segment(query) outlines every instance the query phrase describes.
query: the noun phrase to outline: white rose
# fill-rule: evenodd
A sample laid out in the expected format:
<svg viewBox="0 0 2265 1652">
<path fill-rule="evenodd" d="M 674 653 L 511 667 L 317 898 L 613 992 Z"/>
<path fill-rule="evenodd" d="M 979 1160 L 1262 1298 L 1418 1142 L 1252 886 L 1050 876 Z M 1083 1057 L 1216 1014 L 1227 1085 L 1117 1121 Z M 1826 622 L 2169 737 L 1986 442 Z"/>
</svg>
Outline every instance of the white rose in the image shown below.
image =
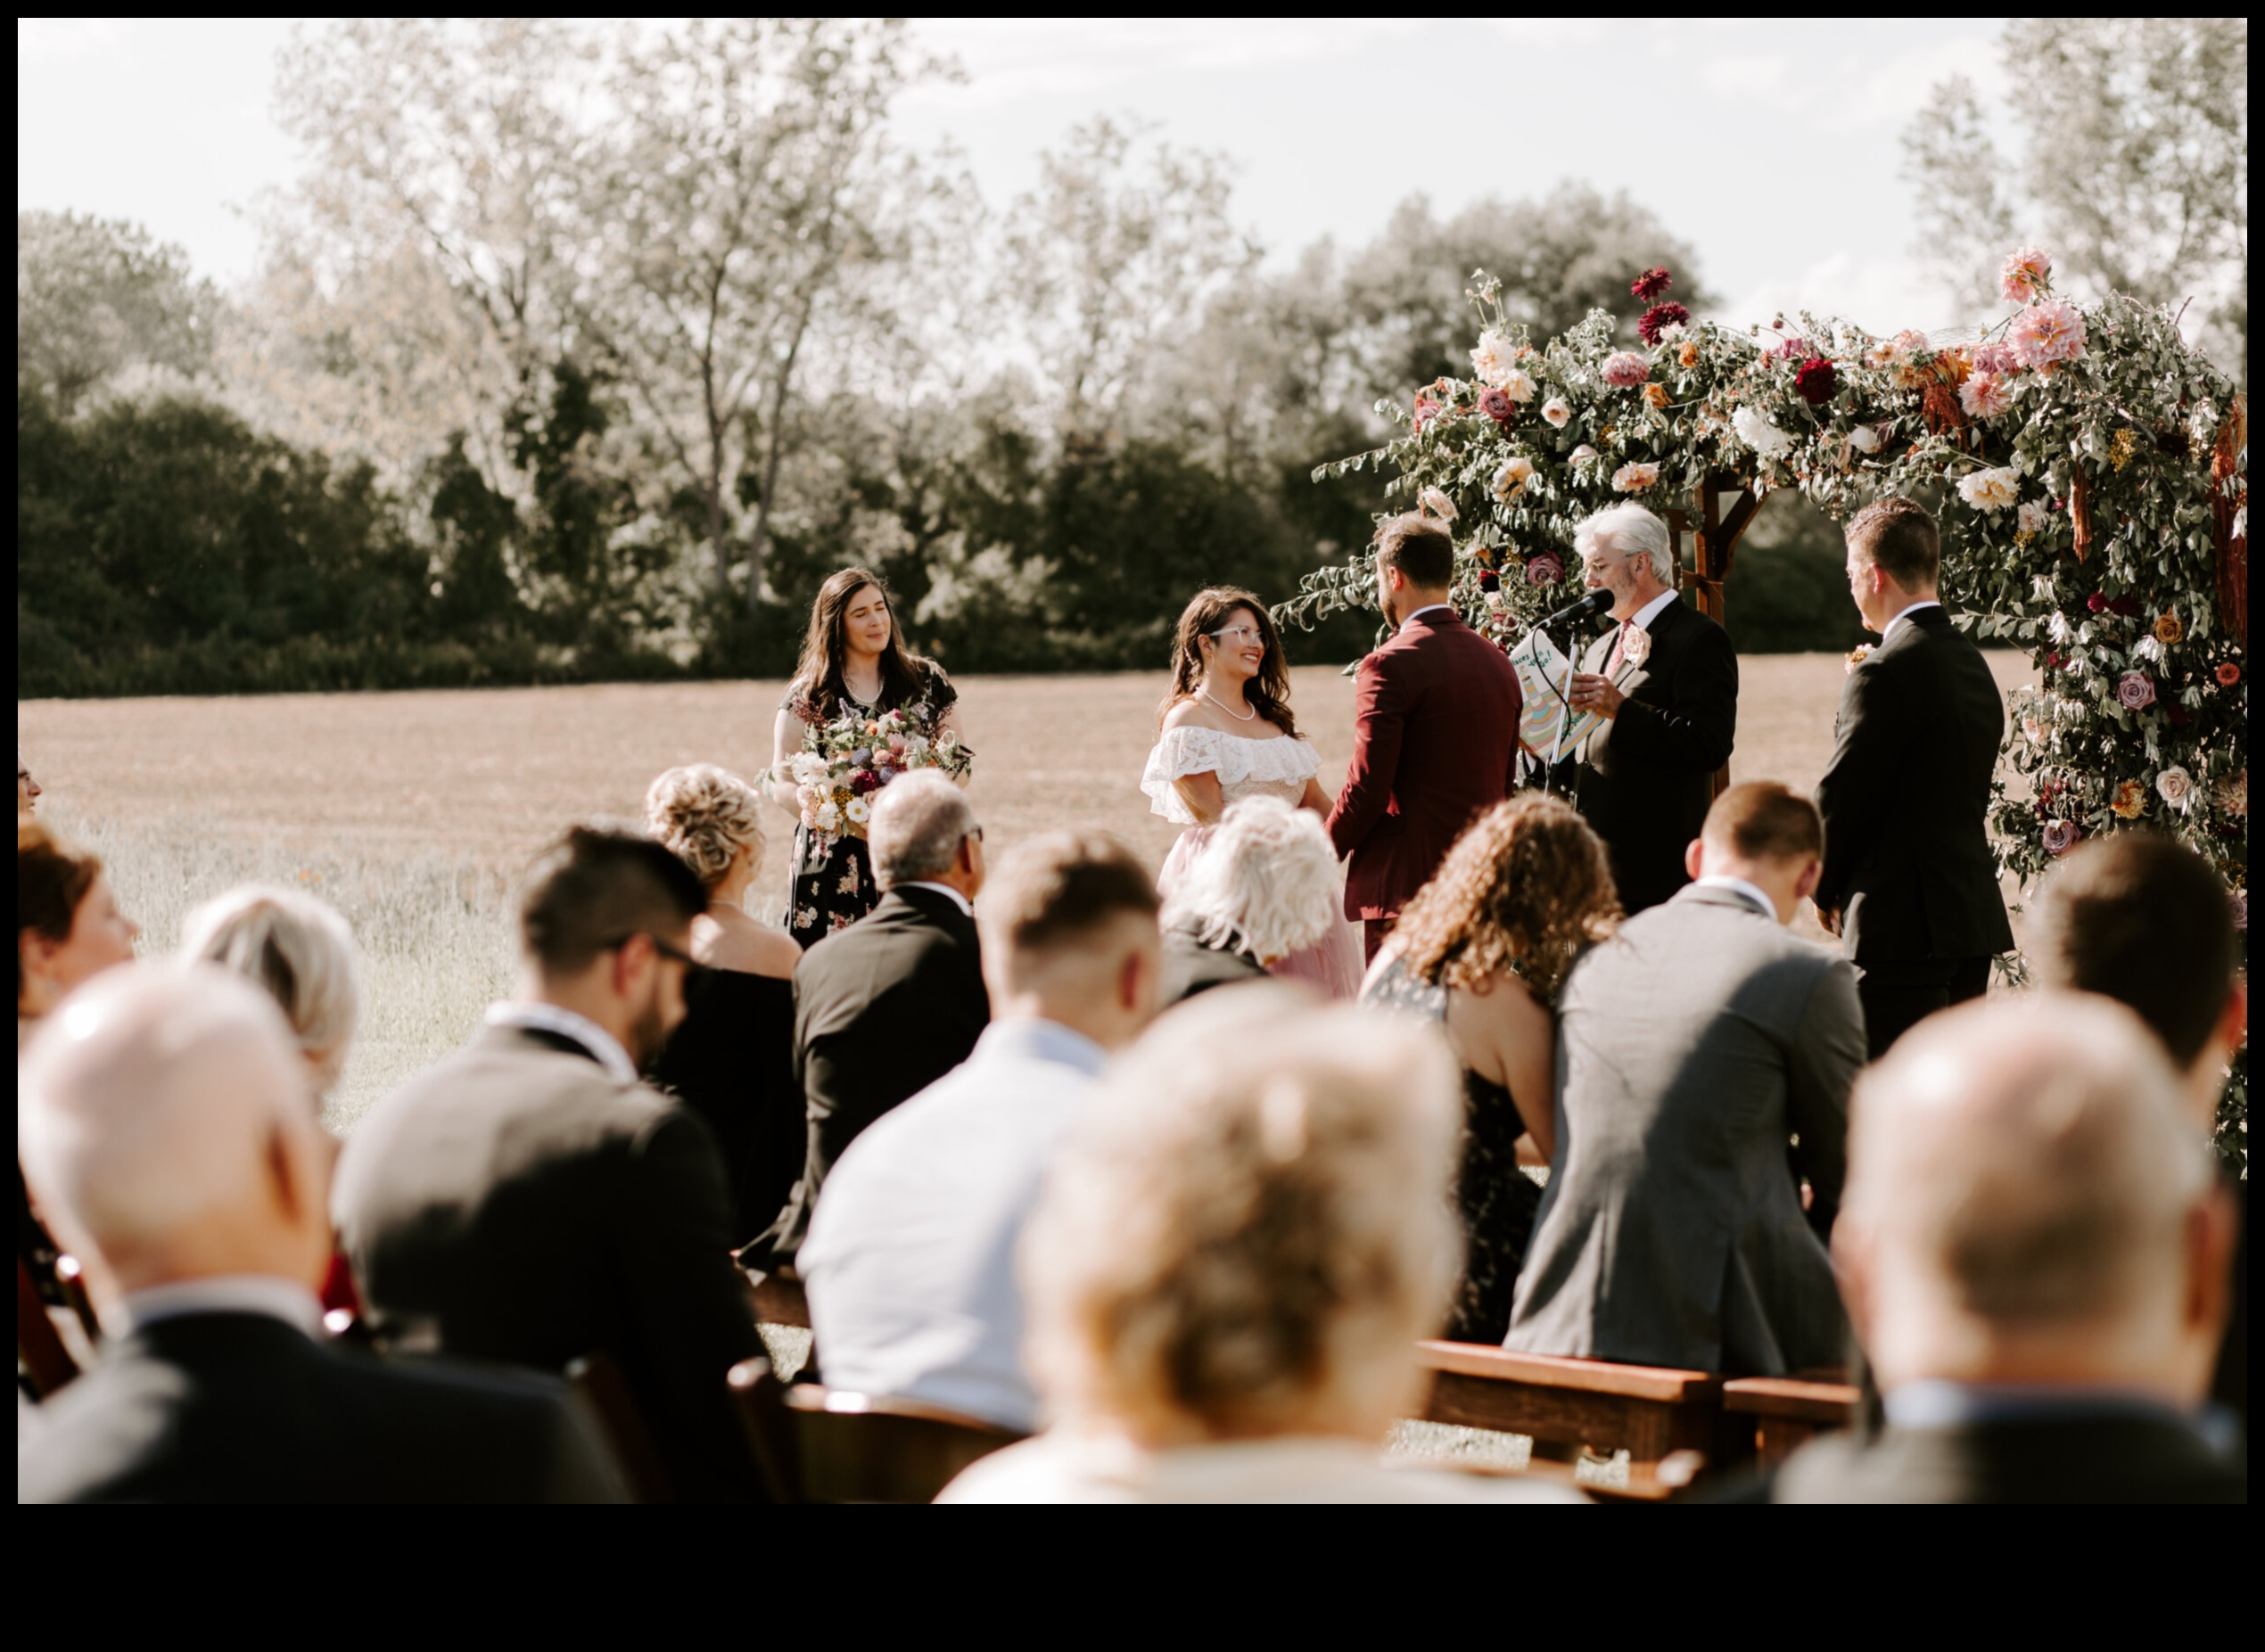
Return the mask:
<svg viewBox="0 0 2265 1652">
<path fill-rule="evenodd" d="M 1545 402 L 1541 410 L 1542 416 L 1554 427 L 1562 429 L 1572 418 L 1572 410 L 1569 403 L 1561 396 L 1553 396 Z"/>
<path fill-rule="evenodd" d="M 2193 777 L 2184 767 L 2173 766 L 2160 772 L 2155 778 L 2155 788 L 2159 795 L 2170 807 L 2183 810 L 2187 806 L 2193 790 Z"/>
<path fill-rule="evenodd" d="M 1513 403 L 1523 405 L 1531 401 L 1537 391 L 1535 381 L 1522 370 L 1514 367 L 1508 370 L 1499 386 Z"/>
<path fill-rule="evenodd" d="M 1498 330 L 1489 329 L 1483 333 L 1478 343 L 1470 353 L 1476 375 L 1486 384 L 1507 389 L 1509 375 L 1515 372 L 1518 358 L 1514 348 L 1505 335 Z"/>
<path fill-rule="evenodd" d="M 1626 631 L 1621 645 L 1623 662 L 1640 669 L 1647 662 L 1651 647 L 1650 633 L 1639 627 Z"/>
<path fill-rule="evenodd" d="M 1506 504 L 1520 493 L 1536 473 L 1535 466 L 1530 460 L 1522 456 L 1513 456 L 1500 467 L 1492 481 L 1492 490 L 1497 500 Z"/>
<path fill-rule="evenodd" d="M 2049 521 L 2049 509 L 2043 502 L 2032 500 L 2022 503 L 2017 509 L 2017 529 L 2021 534 L 2033 537 L 2045 531 Z"/>
<path fill-rule="evenodd" d="M 2018 501 L 2019 473 L 2008 467 L 1992 467 L 1972 473 L 1960 479 L 1956 488 L 1962 497 L 1974 509 L 1993 513 L 2012 506 Z"/>
<path fill-rule="evenodd" d="M 821 803 L 816 811 L 815 823 L 817 829 L 826 832 L 837 830 L 841 823 L 841 811 L 835 802 L 829 800 Z"/>
<path fill-rule="evenodd" d="M 1756 452 L 1765 455 L 1775 455 L 1789 449 L 1793 444 L 1793 439 L 1773 423 L 1757 408 L 1744 405 L 1734 411 L 1733 417 L 1734 428 L 1740 438 Z"/>
<path fill-rule="evenodd" d="M 1849 433 L 1850 443 L 1857 450 L 1867 454 L 1876 453 L 1882 446 L 1882 440 L 1876 427 L 1867 424 L 1855 426 Z"/>
<path fill-rule="evenodd" d="M 1442 490 L 1435 487 L 1423 489 L 1420 496 L 1420 505 L 1422 511 L 1437 517 L 1444 522 L 1453 522 L 1458 515 L 1456 508 Z"/>
<path fill-rule="evenodd" d="M 1569 462 L 1577 464 L 1595 460 L 1599 456 L 1596 448 L 1589 444 L 1584 443 L 1577 447 L 1569 456 Z"/>
<path fill-rule="evenodd" d="M 1612 479 L 1612 486 L 1618 492 L 1633 492 L 1648 488 L 1658 481 L 1659 466 L 1651 463 L 1630 462 L 1619 466 Z"/>
</svg>

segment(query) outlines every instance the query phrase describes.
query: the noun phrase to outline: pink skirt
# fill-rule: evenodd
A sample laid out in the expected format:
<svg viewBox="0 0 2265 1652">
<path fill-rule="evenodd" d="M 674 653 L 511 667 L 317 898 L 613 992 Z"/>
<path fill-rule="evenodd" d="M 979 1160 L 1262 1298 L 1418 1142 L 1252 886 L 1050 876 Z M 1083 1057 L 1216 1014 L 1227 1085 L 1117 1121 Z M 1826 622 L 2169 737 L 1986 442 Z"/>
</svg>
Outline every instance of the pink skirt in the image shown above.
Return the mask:
<svg viewBox="0 0 2265 1652">
<path fill-rule="evenodd" d="M 1363 927 L 1356 921 L 1343 917 L 1341 905 L 1330 928 L 1317 944 L 1279 959 L 1268 968 L 1275 977 L 1305 982 L 1330 997 L 1349 1001 L 1357 999 L 1366 970 Z M 1174 890 L 1209 839 L 1209 828 L 1198 826 L 1183 830 L 1168 854 L 1157 879 L 1158 896 L 1168 903 Z"/>
</svg>

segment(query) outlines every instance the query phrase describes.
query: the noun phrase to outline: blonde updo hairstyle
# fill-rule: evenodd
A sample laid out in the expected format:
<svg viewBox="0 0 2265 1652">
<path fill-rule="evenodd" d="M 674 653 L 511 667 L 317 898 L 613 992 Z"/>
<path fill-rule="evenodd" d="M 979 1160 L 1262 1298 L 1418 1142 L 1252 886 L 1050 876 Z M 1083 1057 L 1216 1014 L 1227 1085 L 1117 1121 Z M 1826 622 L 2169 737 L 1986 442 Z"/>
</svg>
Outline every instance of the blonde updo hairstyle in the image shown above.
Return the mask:
<svg viewBox="0 0 2265 1652">
<path fill-rule="evenodd" d="M 747 782 L 714 764 L 700 763 L 672 768 L 660 775 L 649 787 L 646 803 L 648 826 L 659 842 L 679 857 L 711 892 L 722 882 L 741 853 L 751 851 L 759 866 L 765 848 L 757 793 Z"/>
<path fill-rule="evenodd" d="M 1030 1305 L 1033 1369 L 1050 1408 L 1067 1426 L 1120 1430 L 1149 1446 L 1299 1433 L 1375 1438 L 1417 1398 L 1413 1341 L 1437 1333 L 1462 1256 L 1462 1237 L 1448 1196 L 1462 1110 L 1455 1064 L 1434 1031 L 1345 1007 L 1323 1007 L 1289 986 L 1257 984 L 1215 992 L 1170 1014 L 1115 1064 L 1080 1131 L 1056 1163 L 1019 1253 Z"/>
<path fill-rule="evenodd" d="M 261 986 L 281 1008 L 304 1056 L 316 1073 L 317 1091 L 328 1092 L 340 1080 L 359 1019 L 358 951 L 349 923 L 332 905 L 305 892 L 281 886 L 247 885 L 228 892 L 196 908 L 185 920 L 177 955 L 184 961 L 216 964 Z"/>
</svg>

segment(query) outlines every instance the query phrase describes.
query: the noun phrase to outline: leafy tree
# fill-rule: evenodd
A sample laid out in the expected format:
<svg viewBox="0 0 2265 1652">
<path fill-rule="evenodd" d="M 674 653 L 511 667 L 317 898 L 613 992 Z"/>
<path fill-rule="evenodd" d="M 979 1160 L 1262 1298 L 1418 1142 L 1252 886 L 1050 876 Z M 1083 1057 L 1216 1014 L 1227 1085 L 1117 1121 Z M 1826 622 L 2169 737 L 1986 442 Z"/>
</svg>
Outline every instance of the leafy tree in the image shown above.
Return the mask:
<svg viewBox="0 0 2265 1652">
<path fill-rule="evenodd" d="M 28 375 L 67 416 L 91 389 L 131 366 L 156 366 L 194 376 L 209 364 L 219 301 L 210 283 L 193 279 L 181 249 L 154 242 L 144 227 L 128 222 L 35 210 L 19 212 L 18 362 L 20 384 Z"/>
<path fill-rule="evenodd" d="M 1995 299 L 1994 288 L 1974 288 L 1971 271 L 1994 268 L 2018 235 L 2038 234 L 2065 273 L 2157 305 L 2197 300 L 2205 347 L 2246 381 L 2246 18 L 2070 18 L 2016 19 L 2000 43 L 2010 105 L 2024 145 L 2018 167 L 2001 159 L 1987 132 L 1978 94 L 1969 78 L 1955 76 L 1941 83 L 1906 133 L 1907 175 L 1920 189 L 1923 253 L 1977 299 Z"/>
</svg>

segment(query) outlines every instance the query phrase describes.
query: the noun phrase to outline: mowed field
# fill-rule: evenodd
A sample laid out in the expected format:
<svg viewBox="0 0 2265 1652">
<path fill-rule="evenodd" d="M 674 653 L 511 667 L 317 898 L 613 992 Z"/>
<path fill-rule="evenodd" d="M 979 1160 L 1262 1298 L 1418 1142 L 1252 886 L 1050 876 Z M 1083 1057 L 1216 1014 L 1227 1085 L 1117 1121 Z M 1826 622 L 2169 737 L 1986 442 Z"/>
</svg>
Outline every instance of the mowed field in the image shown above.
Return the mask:
<svg viewBox="0 0 2265 1652">
<path fill-rule="evenodd" d="M 344 1129 L 383 1091 L 465 1037 L 510 974 L 509 886 L 519 867 L 566 822 L 595 816 L 638 817 L 650 778 L 671 765 L 706 760 L 750 776 L 767 762 L 782 683 L 740 681 L 453 692 L 19 703 L 19 745 L 46 792 L 42 815 L 103 851 L 128 909 L 145 925 L 144 952 L 169 949 L 190 906 L 241 881 L 287 882 L 327 895 L 353 920 L 366 949 L 366 1030 L 331 1115 Z M 967 736 L 978 755 L 972 794 L 994 852 L 1034 832 L 1071 826 L 1114 833 L 1159 865 L 1174 830 L 1149 811 L 1137 783 L 1154 736 L 1159 674 L 959 678 Z M 1843 667 L 1840 655 L 1788 655 L 1744 660 L 1734 778 L 1775 778 L 1807 791 L 1827 762 Z M 1327 667 L 1297 670 L 1292 703 L 1333 790 L 1350 754 L 1352 682 Z M 777 813 L 755 909 L 775 917 L 781 905 L 790 822 Z M 2031 680 L 2026 658 L 2000 653 L 1991 662 L 2004 686 Z"/>
</svg>

